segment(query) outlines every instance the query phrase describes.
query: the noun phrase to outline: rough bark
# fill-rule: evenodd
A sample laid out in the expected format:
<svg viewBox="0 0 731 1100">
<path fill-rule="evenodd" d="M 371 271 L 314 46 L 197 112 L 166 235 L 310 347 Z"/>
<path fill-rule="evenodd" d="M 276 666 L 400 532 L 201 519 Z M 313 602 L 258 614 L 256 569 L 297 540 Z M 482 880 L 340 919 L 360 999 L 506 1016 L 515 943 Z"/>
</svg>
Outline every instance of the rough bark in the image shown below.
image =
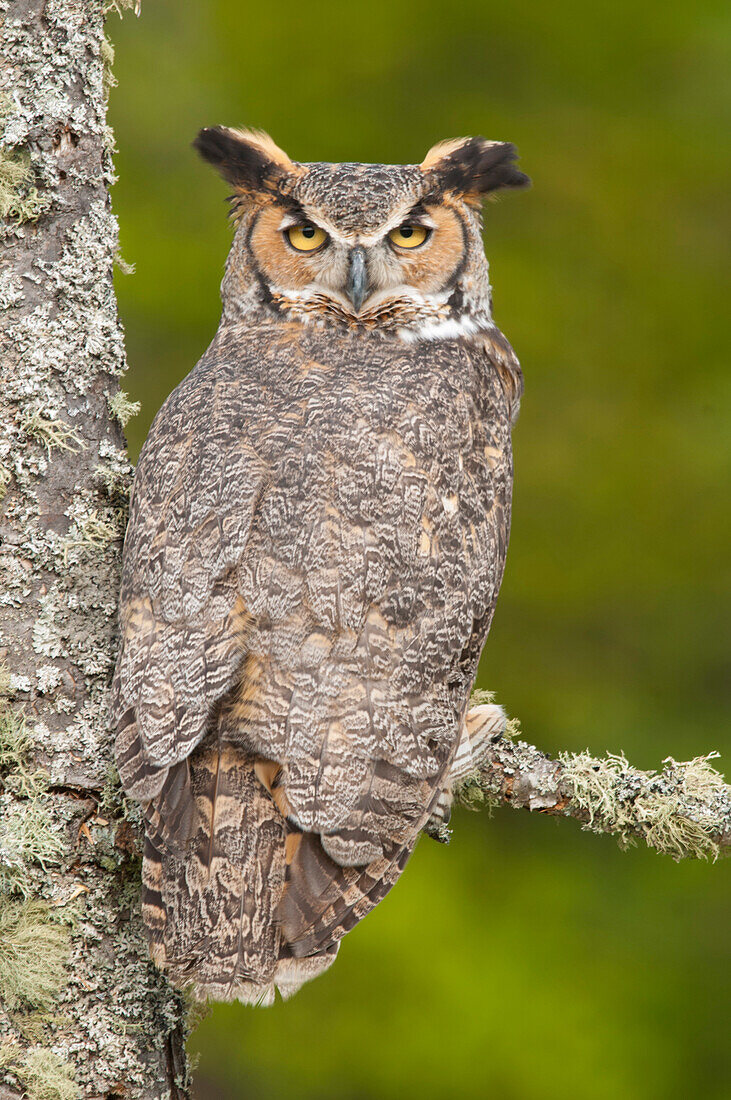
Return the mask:
<svg viewBox="0 0 731 1100">
<path fill-rule="evenodd" d="M 125 409 L 118 382 L 126 364 L 111 277 L 118 238 L 107 191 L 112 180 L 111 137 L 105 122 L 111 51 L 104 37 L 104 4 L 99 0 L 2 0 L 2 137 L 0 141 L 0 304 L 2 310 L 0 393 L 0 706 L 0 1097 L 168 1098 L 187 1095 L 183 1002 L 149 962 L 139 918 L 136 825 L 114 782 L 106 694 L 116 648 L 116 596 L 130 474 L 121 424 Z"/>
</svg>

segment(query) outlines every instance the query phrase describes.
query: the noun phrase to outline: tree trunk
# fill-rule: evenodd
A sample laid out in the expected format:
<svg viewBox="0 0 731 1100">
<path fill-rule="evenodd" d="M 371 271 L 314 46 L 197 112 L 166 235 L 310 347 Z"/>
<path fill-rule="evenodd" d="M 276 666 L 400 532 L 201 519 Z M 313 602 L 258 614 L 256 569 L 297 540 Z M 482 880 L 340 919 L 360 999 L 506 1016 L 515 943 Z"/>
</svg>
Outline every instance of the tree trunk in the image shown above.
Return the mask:
<svg viewBox="0 0 731 1100">
<path fill-rule="evenodd" d="M 118 237 L 107 191 L 112 180 L 111 137 L 105 121 L 111 50 L 104 37 L 104 4 L 99 0 L 0 0 L 3 50 L 0 163 L 0 305 L 4 315 L 0 346 L 0 793 L 0 1098 L 163 1098 L 187 1096 L 183 1002 L 149 962 L 140 923 L 137 825 L 115 782 L 106 696 L 116 648 L 116 598 L 130 474 L 121 423 L 128 408 L 118 386 L 126 362 L 111 278 Z"/>
</svg>

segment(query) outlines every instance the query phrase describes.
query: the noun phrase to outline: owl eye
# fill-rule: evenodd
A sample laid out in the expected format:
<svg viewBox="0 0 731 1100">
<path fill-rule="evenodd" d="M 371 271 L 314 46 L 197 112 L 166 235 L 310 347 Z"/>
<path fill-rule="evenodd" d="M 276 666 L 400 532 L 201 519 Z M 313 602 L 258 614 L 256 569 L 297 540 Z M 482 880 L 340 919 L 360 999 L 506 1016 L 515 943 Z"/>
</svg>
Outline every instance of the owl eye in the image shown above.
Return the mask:
<svg viewBox="0 0 731 1100">
<path fill-rule="evenodd" d="M 392 243 L 401 248 L 412 249 L 417 247 L 424 243 L 430 234 L 430 232 L 427 228 L 417 225 L 405 224 L 389 232 L 388 237 Z"/>
<path fill-rule="evenodd" d="M 327 240 L 327 235 L 324 230 L 311 224 L 305 223 L 306 224 L 293 226 L 286 230 L 286 235 L 289 242 L 296 250 L 306 252 L 311 252 L 321 247 Z"/>
</svg>

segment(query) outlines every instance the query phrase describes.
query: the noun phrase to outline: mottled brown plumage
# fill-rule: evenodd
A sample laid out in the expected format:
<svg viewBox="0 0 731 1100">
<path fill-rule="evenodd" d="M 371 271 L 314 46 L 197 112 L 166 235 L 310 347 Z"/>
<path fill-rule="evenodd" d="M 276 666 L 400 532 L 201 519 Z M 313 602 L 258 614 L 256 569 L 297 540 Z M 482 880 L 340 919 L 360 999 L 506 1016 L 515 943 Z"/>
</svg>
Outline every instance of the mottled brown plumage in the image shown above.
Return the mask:
<svg viewBox="0 0 731 1100">
<path fill-rule="evenodd" d="M 269 1003 L 278 987 L 285 997 L 333 962 L 341 937 L 380 900 L 399 876 L 426 822 L 448 812 L 451 773 L 468 770 L 482 739 L 500 731 L 498 708 L 476 708 L 465 723 L 469 694 L 500 586 L 508 537 L 512 478 L 510 432 L 521 388 L 520 367 L 493 322 L 475 195 L 526 181 L 512 166 L 513 148 L 476 140 L 448 144 L 419 166 L 295 165 L 266 136 L 203 130 L 197 146 L 233 183 L 238 226 L 223 286 L 224 314 L 216 338 L 197 366 L 168 399 L 153 423 L 137 469 L 125 548 L 121 606 L 122 643 L 114 681 L 118 765 L 125 789 L 144 806 L 147 836 L 143 876 L 143 909 L 155 959 L 180 983 L 191 982 L 198 996 Z M 289 249 L 286 232 L 293 223 L 321 227 L 327 238 L 316 254 Z M 404 224 L 428 229 L 420 256 L 389 244 L 388 233 Z M 357 263 L 363 300 L 353 288 Z"/>
</svg>

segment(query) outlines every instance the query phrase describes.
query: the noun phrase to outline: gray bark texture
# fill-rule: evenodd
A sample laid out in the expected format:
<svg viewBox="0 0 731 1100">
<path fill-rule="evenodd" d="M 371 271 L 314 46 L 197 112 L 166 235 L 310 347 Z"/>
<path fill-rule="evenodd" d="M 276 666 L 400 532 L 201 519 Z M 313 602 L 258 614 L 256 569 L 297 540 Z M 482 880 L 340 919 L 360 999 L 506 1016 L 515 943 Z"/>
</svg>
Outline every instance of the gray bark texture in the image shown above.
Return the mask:
<svg viewBox="0 0 731 1100">
<path fill-rule="evenodd" d="M 139 914 L 139 828 L 114 779 L 106 694 L 116 652 L 116 606 L 122 541 L 131 474 L 121 423 L 127 410 L 118 385 L 126 362 L 111 278 L 118 237 L 108 192 L 112 178 L 112 139 L 105 120 L 111 50 L 104 36 L 105 5 L 99 0 L 0 0 L 2 67 L 0 75 L 0 213 L 3 217 L 0 246 L 0 579 L 0 1100 L 26 1096 L 31 1100 L 186 1097 L 188 1074 L 184 1051 L 186 1005 L 149 961 Z"/>
</svg>

